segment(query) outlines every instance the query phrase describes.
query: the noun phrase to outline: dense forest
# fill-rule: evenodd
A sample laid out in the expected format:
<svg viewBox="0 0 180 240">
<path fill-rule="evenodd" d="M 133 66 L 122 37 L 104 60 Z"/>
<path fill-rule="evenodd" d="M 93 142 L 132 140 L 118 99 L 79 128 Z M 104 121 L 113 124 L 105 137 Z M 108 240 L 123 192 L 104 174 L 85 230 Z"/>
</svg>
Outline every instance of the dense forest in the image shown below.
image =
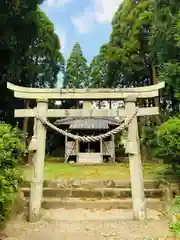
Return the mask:
<svg viewBox="0 0 180 240">
<path fill-rule="evenodd" d="M 99 54 L 95 56 L 88 67 L 87 61 L 83 55 L 79 43 L 75 43 L 71 54 L 67 62 L 64 82 L 64 86 L 75 87 L 135 87 L 152 85 L 160 81 L 166 81 L 166 86 L 162 101 L 164 106 L 170 115 L 179 112 L 179 96 L 180 86 L 179 71 L 180 67 L 179 63 L 180 39 L 180 2 L 176 0 L 169 1 L 163 0 L 152 1 L 146 0 L 139 0 L 135 1 L 129 0 L 125 0 L 114 15 L 112 22 L 112 32 L 109 39 L 109 42 L 105 43 L 100 47 Z"/>
<path fill-rule="evenodd" d="M 54 87 L 57 80 L 57 74 L 62 68 L 64 63 L 64 59 L 60 51 L 60 41 L 58 37 L 55 33 L 53 23 L 48 18 L 44 12 L 40 9 L 39 5 L 43 1 L 35 0 L 24 0 L 8 1 L 2 0 L 0 3 L 0 27 L 1 31 L 0 40 L 0 114 L 0 120 L 15 125 L 15 120 L 13 116 L 14 108 L 20 108 L 27 103 L 14 99 L 12 93 L 7 89 L 6 85 L 7 81 L 21 86 L 32 87 Z"/>
<path fill-rule="evenodd" d="M 74 87 L 78 88 L 89 87 L 108 87 L 112 88 L 119 87 L 138 87 L 151 85 L 164 80 L 167 85 L 161 94 L 160 103 L 161 112 L 160 116 L 151 118 L 143 118 L 139 119 L 139 125 L 141 141 L 144 151 L 142 155 L 146 158 L 153 155 L 164 157 L 163 150 L 157 146 L 157 135 L 156 128 L 171 117 L 179 116 L 180 106 L 180 66 L 179 62 L 180 56 L 180 2 L 177 0 L 168 1 L 164 0 L 149 1 L 151 0 L 124 0 L 114 15 L 112 22 L 112 31 L 109 37 L 109 42 L 103 44 L 100 48 L 98 55 L 94 57 L 89 65 L 83 54 L 79 43 L 75 43 L 70 56 L 67 61 L 64 79 L 64 87 Z M 167 126 L 172 128 L 179 129 L 176 122 Z M 173 131 L 165 128 L 164 130 Z"/>
</svg>

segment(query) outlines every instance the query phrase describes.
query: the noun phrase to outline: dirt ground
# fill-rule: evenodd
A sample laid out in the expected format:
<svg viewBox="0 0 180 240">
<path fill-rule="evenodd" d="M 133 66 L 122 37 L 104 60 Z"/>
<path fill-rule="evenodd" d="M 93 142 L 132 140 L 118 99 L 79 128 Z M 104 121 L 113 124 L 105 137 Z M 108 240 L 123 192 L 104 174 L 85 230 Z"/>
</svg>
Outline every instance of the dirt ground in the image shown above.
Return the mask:
<svg viewBox="0 0 180 240">
<path fill-rule="evenodd" d="M 162 218 L 158 212 L 152 210 L 148 210 L 148 220 L 144 221 L 132 221 L 132 212 L 128 210 L 111 210 L 107 211 L 103 210 L 99 211 L 93 210 L 93 211 L 81 209 L 70 210 L 62 209 L 55 209 L 53 210 L 43 210 L 42 215 L 42 220 L 36 223 L 27 223 L 24 218 L 24 216 L 19 216 L 16 220 L 9 222 L 5 232 L 8 236 L 7 240 L 59 240 L 97 240 L 137 240 L 150 239 L 165 239 L 165 237 L 169 235 L 168 230 L 168 221 Z"/>
</svg>

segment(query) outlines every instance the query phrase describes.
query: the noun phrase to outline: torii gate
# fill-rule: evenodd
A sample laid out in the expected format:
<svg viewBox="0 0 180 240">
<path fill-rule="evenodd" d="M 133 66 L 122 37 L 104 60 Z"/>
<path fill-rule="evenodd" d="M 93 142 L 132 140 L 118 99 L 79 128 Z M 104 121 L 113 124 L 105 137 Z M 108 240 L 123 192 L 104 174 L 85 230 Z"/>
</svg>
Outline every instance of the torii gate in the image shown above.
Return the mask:
<svg viewBox="0 0 180 240">
<path fill-rule="evenodd" d="M 142 170 L 140 148 L 137 117 L 140 116 L 159 115 L 159 106 L 151 107 L 136 108 L 136 99 L 151 99 L 159 96 L 159 89 L 163 89 L 166 83 L 162 82 L 156 85 L 133 88 L 111 89 L 107 88 L 101 89 L 61 89 L 57 88 L 53 89 L 47 88 L 42 89 L 38 88 L 29 88 L 17 86 L 7 82 L 7 88 L 14 91 L 14 97 L 24 99 L 36 99 L 37 103 L 37 107 L 34 109 L 15 109 L 15 117 L 35 117 L 40 116 L 45 119 L 49 118 L 68 117 L 68 116 L 75 117 L 81 117 L 79 116 L 88 117 L 90 116 L 95 117 L 131 117 L 133 113 L 137 110 L 136 114 L 128 125 L 128 147 L 127 149 L 129 156 L 131 183 L 133 210 L 134 219 L 138 220 L 139 219 L 146 218 L 146 209 L 144 197 L 144 184 Z M 46 128 L 41 120 L 37 117 L 36 122 L 36 141 L 37 145 L 34 154 L 34 172 L 31 184 L 29 212 L 29 221 L 33 222 L 38 220 L 40 216 L 41 203 L 42 199 L 45 151 L 46 135 Z M 66 100 L 71 99 L 82 100 L 86 103 L 87 109 L 48 109 L 48 99 L 53 99 Z M 125 109 L 101 109 L 97 110 L 88 108 L 90 100 L 125 100 Z"/>
</svg>

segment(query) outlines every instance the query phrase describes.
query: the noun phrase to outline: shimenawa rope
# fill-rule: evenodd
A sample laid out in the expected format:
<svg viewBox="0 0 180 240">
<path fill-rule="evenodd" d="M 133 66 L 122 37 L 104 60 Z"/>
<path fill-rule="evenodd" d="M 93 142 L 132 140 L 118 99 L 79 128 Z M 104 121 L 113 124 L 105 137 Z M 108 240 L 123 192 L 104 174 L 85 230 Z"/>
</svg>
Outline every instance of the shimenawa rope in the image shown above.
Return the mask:
<svg viewBox="0 0 180 240">
<path fill-rule="evenodd" d="M 64 135 L 75 140 L 78 140 L 82 142 L 93 142 L 98 141 L 102 139 L 104 139 L 112 135 L 112 134 L 116 134 L 124 129 L 128 127 L 129 124 L 133 119 L 137 113 L 138 112 L 138 108 L 137 107 L 135 111 L 130 118 L 126 118 L 123 123 L 119 126 L 115 128 L 114 129 L 107 132 L 107 133 L 94 136 L 79 136 L 66 131 L 57 127 L 51 123 L 45 118 L 41 116 L 37 115 L 36 118 L 40 120 L 44 125 L 46 125 L 56 131 L 63 135 Z"/>
</svg>

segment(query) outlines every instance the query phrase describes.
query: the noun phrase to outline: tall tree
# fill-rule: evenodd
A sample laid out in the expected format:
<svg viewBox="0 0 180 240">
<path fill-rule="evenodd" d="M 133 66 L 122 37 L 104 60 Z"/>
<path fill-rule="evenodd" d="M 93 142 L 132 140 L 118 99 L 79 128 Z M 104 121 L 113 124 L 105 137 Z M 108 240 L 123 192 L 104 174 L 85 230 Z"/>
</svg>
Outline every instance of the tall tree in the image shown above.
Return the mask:
<svg viewBox="0 0 180 240">
<path fill-rule="evenodd" d="M 107 80 L 108 74 L 108 62 L 105 56 L 107 49 L 108 44 L 104 44 L 100 49 L 100 51 L 98 55 L 94 57 L 90 64 L 89 71 L 89 87 L 106 87 L 106 86 L 108 79 Z"/>
<path fill-rule="evenodd" d="M 20 58 L 23 54 L 29 47 L 32 42 L 36 38 L 38 30 L 36 8 L 37 10 L 37 5 L 41 2 L 38 0 L 32 0 L 34 1 L 27 0 L 23 0 L 19 1 L 17 0 L 9 2 L 9 1 L 2 0 L 0 3 L 0 28 L 1 32 L 0 39 L 0 49 L 1 53 L 0 62 L 1 62 L 0 69 L 0 76 L 1 82 L 6 76 L 11 77 L 11 80 L 13 80 L 14 75 L 13 70 L 15 67 L 17 76 L 19 72 L 18 69 L 18 64 L 21 58 Z M 11 68 L 8 67 L 11 66 Z"/>
<path fill-rule="evenodd" d="M 60 53 L 60 46 L 58 38 L 54 33 L 54 29 L 53 25 L 43 12 L 39 10 L 38 6 L 43 1 L 37 0 L 20 0 L 10 1 L 2 0 L 0 3 L 0 30 L 2 34 L 0 36 L 0 92 L 1 90 L 0 98 L 0 121 L 4 121 L 11 124 L 15 124 L 16 122 L 13 115 L 14 108 L 23 107 L 23 101 L 14 100 L 11 92 L 7 89 L 6 84 L 9 81 L 15 84 L 23 86 L 34 86 L 39 87 L 48 86 L 52 86 L 56 80 L 56 76 L 59 70 L 62 59 L 62 55 Z"/>
<path fill-rule="evenodd" d="M 179 31 L 180 33 L 180 10 L 179 12 L 180 6 L 180 2 L 177 0 L 168 1 L 164 0 L 154 0 L 153 3 L 154 15 L 151 33 L 150 39 L 151 55 L 154 62 L 158 71 L 158 76 L 159 80 L 162 80 L 166 82 L 166 86 L 164 94 L 164 105 L 168 111 L 172 114 L 180 111 L 180 103 L 177 96 L 180 91 L 180 66 L 179 62 L 180 58 L 180 46 L 179 42 L 180 36 Z"/>
<path fill-rule="evenodd" d="M 23 0 L 19 1 L 17 0 L 13 1 L 8 1 L 2 0 L 0 3 L 0 33 L 1 31 L 0 40 L 0 120 L 5 121 L 9 123 L 14 123 L 13 113 L 13 109 L 16 104 L 14 100 L 11 92 L 7 89 L 6 84 L 8 80 L 16 84 L 18 84 L 21 72 L 22 59 L 26 54 L 29 48 L 29 45 L 35 40 L 38 33 L 37 15 L 36 12 L 37 7 L 40 2 L 39 0 Z"/>
<path fill-rule="evenodd" d="M 112 31 L 109 43 L 101 47 L 99 55 L 97 57 L 101 56 L 101 61 L 99 62 L 96 61 L 101 70 L 104 62 L 104 80 L 103 85 L 111 87 L 135 87 L 140 86 L 149 85 L 153 83 L 153 63 L 150 55 L 149 42 L 148 38 L 149 36 L 152 22 L 152 18 L 153 14 L 151 0 L 139 0 L 135 1 L 129 0 L 124 0 L 115 14 L 112 21 Z"/>
<path fill-rule="evenodd" d="M 64 87 L 75 88 L 81 88 L 86 87 L 89 85 L 88 76 L 88 70 L 87 61 L 83 54 L 80 44 L 77 42 L 76 42 L 73 47 L 71 54 L 68 60 L 67 59 L 67 63 L 64 81 Z"/>
<path fill-rule="evenodd" d="M 39 29 L 38 34 L 34 42 L 29 46 L 29 50 L 24 58 L 22 69 L 21 78 L 21 83 L 23 86 L 34 87 L 55 87 L 57 80 L 57 75 L 61 68 L 64 63 L 64 59 L 60 51 L 60 42 L 58 37 L 54 31 L 54 26 L 52 22 L 48 18 L 40 9 L 37 9 L 37 13 Z"/>
<path fill-rule="evenodd" d="M 22 69 L 20 77 L 19 85 L 30 87 L 55 87 L 57 80 L 57 74 L 61 69 L 64 62 L 64 59 L 60 51 L 60 44 L 58 36 L 54 32 L 54 25 L 42 11 L 38 7 L 37 11 L 38 25 L 39 25 L 38 34 L 34 42 L 29 46 L 29 50 L 22 60 Z M 28 131 L 28 118 L 25 118 L 23 124 L 23 128 L 25 135 Z M 25 108 L 28 108 L 30 104 L 29 100 L 25 105 Z"/>
<path fill-rule="evenodd" d="M 112 84 L 123 87 L 134 86 L 134 87 L 147 85 L 152 84 L 152 64 L 151 60 L 149 56 L 148 37 L 152 21 L 152 17 L 153 13 L 151 7 L 151 0 L 141 0 L 135 1 L 129 0 L 125 0 L 120 6 L 114 16 L 112 23 L 112 31 L 110 39 L 108 52 L 107 57 L 109 61 L 109 70 L 108 85 Z"/>
</svg>

